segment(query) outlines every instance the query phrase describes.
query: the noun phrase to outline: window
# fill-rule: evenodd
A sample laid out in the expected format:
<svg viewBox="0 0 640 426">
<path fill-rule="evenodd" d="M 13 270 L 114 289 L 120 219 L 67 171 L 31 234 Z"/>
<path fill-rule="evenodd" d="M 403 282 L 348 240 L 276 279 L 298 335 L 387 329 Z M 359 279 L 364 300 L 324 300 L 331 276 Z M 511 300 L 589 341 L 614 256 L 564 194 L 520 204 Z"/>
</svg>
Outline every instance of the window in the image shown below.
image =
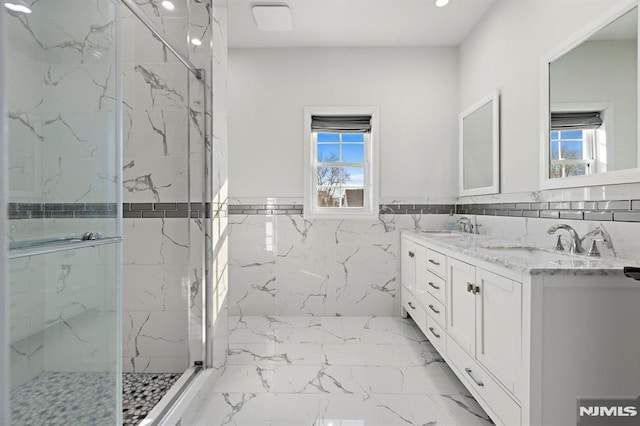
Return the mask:
<svg viewBox="0 0 640 426">
<path fill-rule="evenodd" d="M 377 108 L 305 108 L 305 127 L 306 131 L 305 150 L 306 157 L 305 170 L 306 187 L 305 194 L 305 217 L 367 217 L 376 216 L 378 209 L 378 186 L 377 175 L 378 145 L 376 141 L 377 135 Z"/>
<path fill-rule="evenodd" d="M 590 111 L 585 112 L 552 112 L 551 117 L 550 148 L 550 178 L 555 178 L 588 175 L 599 172 L 606 171 L 607 165 L 606 140 L 606 127 L 604 121 L 604 111 Z"/>
<path fill-rule="evenodd" d="M 368 142 L 368 133 L 342 133 L 312 132 L 316 147 L 316 158 L 314 164 L 314 173 L 317 177 L 316 182 L 317 208 L 360 208 L 364 207 L 365 153 L 366 142 Z"/>
<path fill-rule="evenodd" d="M 577 129 L 575 130 L 557 130 L 551 132 L 551 169 L 550 173 L 552 178 L 585 175 L 594 173 L 595 157 L 595 149 L 594 145 L 596 134 L 594 129 Z"/>
</svg>

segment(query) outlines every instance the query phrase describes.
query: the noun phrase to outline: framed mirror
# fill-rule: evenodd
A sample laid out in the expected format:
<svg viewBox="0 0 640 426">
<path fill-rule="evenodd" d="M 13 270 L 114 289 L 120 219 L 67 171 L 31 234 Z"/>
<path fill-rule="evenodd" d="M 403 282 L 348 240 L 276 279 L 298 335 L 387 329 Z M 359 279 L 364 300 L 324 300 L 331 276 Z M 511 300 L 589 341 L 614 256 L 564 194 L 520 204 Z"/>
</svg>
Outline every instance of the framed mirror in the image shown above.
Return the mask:
<svg viewBox="0 0 640 426">
<path fill-rule="evenodd" d="M 638 132 L 638 16 L 637 0 L 624 2 L 543 59 L 542 86 L 543 95 L 542 106 L 542 189 L 634 182 L 640 180 L 640 156 Z"/>
<path fill-rule="evenodd" d="M 459 121 L 459 191 L 461 196 L 489 194 L 499 193 L 499 92 L 494 91 L 460 114 Z"/>
</svg>

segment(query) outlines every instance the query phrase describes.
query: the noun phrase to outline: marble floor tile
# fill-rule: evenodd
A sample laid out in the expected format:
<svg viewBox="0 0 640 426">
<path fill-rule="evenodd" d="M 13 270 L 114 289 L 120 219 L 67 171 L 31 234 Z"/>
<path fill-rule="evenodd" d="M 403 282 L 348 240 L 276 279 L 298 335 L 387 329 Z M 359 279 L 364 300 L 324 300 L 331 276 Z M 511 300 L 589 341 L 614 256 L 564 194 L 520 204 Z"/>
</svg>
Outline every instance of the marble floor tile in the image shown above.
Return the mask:
<svg viewBox="0 0 640 426">
<path fill-rule="evenodd" d="M 491 425 L 490 419 L 412 321 L 396 317 L 330 317 L 245 316 L 229 318 L 229 353 L 228 364 L 200 415 L 197 425 L 288 426 L 308 425 L 315 426 L 382 426 L 440 424 L 449 425 Z"/>
<path fill-rule="evenodd" d="M 270 342 L 266 343 L 229 344 L 228 357 L 228 364 L 232 365 L 253 363 L 260 364 L 290 365 L 294 364 L 301 365 L 315 365 L 319 364 L 325 360 L 325 355 L 321 344 L 290 344 L 284 343 Z"/>
<path fill-rule="evenodd" d="M 401 344 L 370 344 L 366 343 L 358 344 L 329 344 L 323 345 L 324 352 L 330 365 L 372 365 L 376 366 L 395 365 L 418 366 L 443 361 L 439 355 L 428 342 L 418 343 L 407 341 Z"/>
</svg>

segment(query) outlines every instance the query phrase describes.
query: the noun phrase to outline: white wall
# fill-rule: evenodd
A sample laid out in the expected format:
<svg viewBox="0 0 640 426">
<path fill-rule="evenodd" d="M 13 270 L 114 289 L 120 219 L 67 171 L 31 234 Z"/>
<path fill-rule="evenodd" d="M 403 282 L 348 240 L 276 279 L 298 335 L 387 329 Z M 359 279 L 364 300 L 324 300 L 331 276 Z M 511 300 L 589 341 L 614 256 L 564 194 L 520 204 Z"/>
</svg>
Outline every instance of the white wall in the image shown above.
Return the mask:
<svg viewBox="0 0 640 426">
<path fill-rule="evenodd" d="M 303 106 L 381 106 L 381 199 L 417 197 L 457 196 L 457 126 L 458 100 L 457 48 L 297 48 L 293 49 L 231 49 L 229 57 L 229 92 L 230 96 L 229 123 L 229 193 L 231 198 L 252 197 L 303 197 Z"/>
<path fill-rule="evenodd" d="M 611 0 L 533 0 L 528 1 L 498 0 L 492 8 L 460 47 L 459 55 L 460 77 L 460 105 L 463 110 L 497 87 L 501 90 L 501 193 L 535 191 L 539 189 L 540 126 L 539 122 L 540 86 L 540 58 L 618 2 Z"/>
<path fill-rule="evenodd" d="M 619 170 L 637 167 L 637 147 L 638 143 L 637 122 L 638 118 L 637 97 L 637 70 L 637 40 L 592 40 L 582 44 L 553 62 L 550 68 L 550 89 L 552 94 L 551 103 L 581 103 L 585 104 L 610 103 L 613 110 L 612 124 L 607 125 L 607 162 L 608 170 Z M 594 58 L 601 59 L 594 62 Z M 605 114 L 605 121 L 609 120 Z"/>
</svg>

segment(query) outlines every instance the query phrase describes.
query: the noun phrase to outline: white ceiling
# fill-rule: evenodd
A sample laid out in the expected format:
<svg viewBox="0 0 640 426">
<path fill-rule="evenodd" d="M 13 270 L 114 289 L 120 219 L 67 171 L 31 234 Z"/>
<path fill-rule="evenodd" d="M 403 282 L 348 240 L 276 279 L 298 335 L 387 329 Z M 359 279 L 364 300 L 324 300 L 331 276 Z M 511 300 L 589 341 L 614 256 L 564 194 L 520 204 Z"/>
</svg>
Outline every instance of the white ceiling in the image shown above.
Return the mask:
<svg viewBox="0 0 640 426">
<path fill-rule="evenodd" d="M 403 46 L 455 46 L 461 43 L 470 31 L 496 0 L 452 0 L 448 6 L 441 8 L 435 7 L 434 0 L 286 0 L 273 2 L 256 0 L 229 0 L 229 47 L 234 48 L 263 47 L 380 47 Z M 258 4 L 286 4 L 291 8 L 294 30 L 287 32 L 267 32 L 258 30 L 250 7 Z"/>
</svg>

